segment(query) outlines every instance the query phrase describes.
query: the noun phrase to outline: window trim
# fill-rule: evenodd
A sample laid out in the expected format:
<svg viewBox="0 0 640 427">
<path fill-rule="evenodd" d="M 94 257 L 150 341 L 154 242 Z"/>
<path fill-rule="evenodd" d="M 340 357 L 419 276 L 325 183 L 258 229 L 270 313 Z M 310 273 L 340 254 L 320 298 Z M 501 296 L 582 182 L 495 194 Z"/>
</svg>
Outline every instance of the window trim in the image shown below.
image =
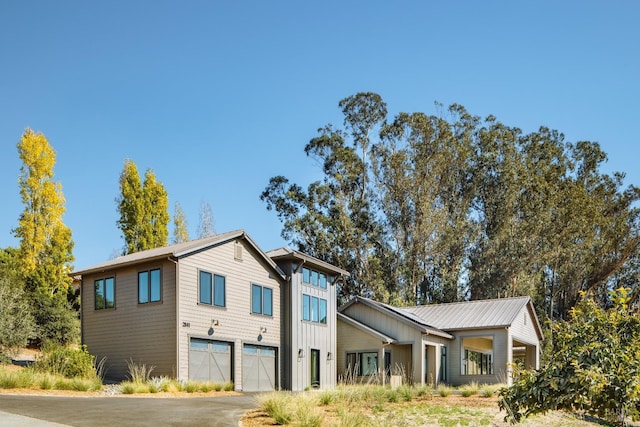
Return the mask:
<svg viewBox="0 0 640 427">
<path fill-rule="evenodd" d="M 251 314 L 260 315 L 269 317 L 273 317 L 273 288 L 253 283 L 252 282 L 251 287 Z M 254 311 L 254 290 L 259 288 L 260 304 L 260 311 Z M 269 291 L 271 295 L 270 300 L 270 306 L 271 308 L 270 313 L 265 313 L 265 290 Z"/>
<path fill-rule="evenodd" d="M 159 267 L 151 269 L 138 271 L 138 304 L 145 304 L 160 303 L 163 301 L 162 282 L 162 269 Z M 156 272 L 154 271 L 158 271 L 159 275 L 159 296 L 157 300 L 152 300 L 152 283 L 153 285 L 152 276 L 152 272 Z M 148 301 L 141 301 L 140 294 L 141 285 L 140 280 L 140 275 L 147 272 L 147 295 Z"/>
<path fill-rule="evenodd" d="M 377 375 L 379 368 L 379 352 L 371 350 L 373 351 L 351 351 L 346 353 L 346 369 L 354 369 L 354 367 L 350 367 L 349 360 L 351 356 L 355 355 L 355 359 L 357 368 L 356 376 L 360 377 L 364 376 Z M 375 362 L 374 371 L 370 372 L 369 368 L 366 374 L 363 371 L 363 359 L 364 355 L 375 355 Z"/>
<path fill-rule="evenodd" d="M 329 277 L 327 274 L 311 268 L 303 267 L 302 276 L 302 280 L 303 284 L 315 287 L 320 289 L 327 290 L 327 284 L 329 281 Z"/>
<path fill-rule="evenodd" d="M 94 311 L 101 310 L 114 310 L 116 307 L 116 290 L 115 275 L 96 279 L 95 278 L 93 288 L 94 292 Z M 108 306 L 107 293 L 107 280 L 112 280 L 112 285 L 113 299 L 111 302 L 111 306 Z M 102 282 L 101 289 L 103 300 L 103 306 L 99 308 L 97 302 L 98 300 L 98 290 L 96 287 L 98 282 Z"/>
<path fill-rule="evenodd" d="M 302 293 L 302 301 L 301 308 L 302 312 L 301 321 L 322 325 L 328 325 L 328 303 L 327 299 L 304 293 Z M 324 305 L 325 311 L 324 320 L 321 315 L 322 314 L 321 309 Z"/>
<path fill-rule="evenodd" d="M 226 308 L 226 276 L 217 274 L 203 269 L 198 269 L 198 304 L 203 305 L 222 308 Z M 206 274 L 210 276 L 210 288 L 211 302 L 207 302 L 202 300 L 202 274 Z M 222 279 L 222 303 L 217 305 L 216 301 L 216 295 L 217 283 L 216 279 Z"/>
</svg>

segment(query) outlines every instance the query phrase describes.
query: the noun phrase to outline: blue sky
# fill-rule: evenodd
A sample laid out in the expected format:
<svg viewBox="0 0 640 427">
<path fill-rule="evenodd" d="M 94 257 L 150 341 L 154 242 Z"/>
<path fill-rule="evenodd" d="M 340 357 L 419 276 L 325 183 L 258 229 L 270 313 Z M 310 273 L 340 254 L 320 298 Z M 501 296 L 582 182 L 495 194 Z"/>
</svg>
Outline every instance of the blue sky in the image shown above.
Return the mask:
<svg viewBox="0 0 640 427">
<path fill-rule="evenodd" d="M 471 113 L 484 117 L 491 113 L 504 123 L 530 132 L 542 125 L 562 131 L 568 141 L 595 140 L 609 156 L 606 171 L 624 171 L 627 184 L 640 185 L 637 121 L 640 113 L 640 1 L 526 2 L 500 1 L 320 1 L 111 1 L 105 2 L 7 0 L 0 2 L 0 247 L 18 245 L 11 232 L 22 209 L 17 182 L 21 164 L 15 147 L 26 126 L 43 132 L 57 152 L 55 179 L 62 183 L 67 209 L 64 221 L 73 231 L 77 269 L 106 260 L 124 244 L 116 226 L 118 179 L 126 157 L 135 161 L 141 173 L 151 167 L 169 192 L 171 209 L 178 200 L 187 214 L 191 236 L 195 238 L 200 203 L 210 203 L 218 232 L 244 228 L 265 251 L 286 244 L 280 237 L 281 224 L 258 198 L 271 176 L 284 175 L 303 186 L 321 177 L 319 168 L 304 155 L 303 147 L 325 123 L 342 124 L 338 100 L 363 90 L 380 93 L 392 113 L 418 111 L 435 114 L 434 102 L 463 104 Z"/>
</svg>

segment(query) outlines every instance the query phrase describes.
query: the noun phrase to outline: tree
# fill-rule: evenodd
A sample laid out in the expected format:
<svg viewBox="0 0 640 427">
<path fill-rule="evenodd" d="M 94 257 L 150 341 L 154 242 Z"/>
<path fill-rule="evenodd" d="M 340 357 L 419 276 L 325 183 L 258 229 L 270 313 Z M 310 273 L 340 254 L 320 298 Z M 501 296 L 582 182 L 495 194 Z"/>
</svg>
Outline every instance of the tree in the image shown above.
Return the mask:
<svg viewBox="0 0 640 427">
<path fill-rule="evenodd" d="M 596 142 L 568 143 L 560 132 L 542 126 L 529 134 L 501 123 L 491 115 L 483 120 L 455 104 L 439 115 L 402 112 L 388 120 L 386 105 L 378 94 L 360 93 L 339 101 L 344 117 L 344 129 L 326 125 L 305 145 L 304 152 L 321 166 L 323 178 L 310 184 L 306 189 L 282 176 L 272 177 L 261 196 L 268 210 L 274 210 L 283 224 L 282 236 L 301 250 L 335 264 L 353 273 L 339 289 L 341 302 L 359 294 L 398 304 L 421 304 L 496 297 L 531 295 L 540 313 L 563 319 L 577 300 L 580 291 L 593 291 L 602 306 L 610 304 L 608 291 L 622 285 L 632 286 L 633 303 L 639 303 L 640 233 L 640 190 L 633 186 L 623 188 L 623 174 L 604 175 L 599 168 L 606 158 Z"/>
<path fill-rule="evenodd" d="M 180 243 L 189 241 L 188 227 L 186 215 L 183 210 L 179 202 L 176 202 L 174 206 L 173 224 L 174 226 L 172 243 Z"/>
<path fill-rule="evenodd" d="M 515 422 L 529 415 L 559 409 L 574 410 L 579 409 L 622 425 L 628 416 L 637 415 L 640 404 L 640 355 L 640 318 L 629 309 L 629 289 L 621 288 L 610 293 L 613 306 L 607 310 L 601 309 L 593 299 L 585 297 L 586 293 L 581 293 L 583 299 L 571 310 L 569 320 L 555 322 L 552 327 L 553 357 L 542 369 L 534 371 L 515 371 L 513 386 L 501 391 L 500 407 L 506 409 Z"/>
<path fill-rule="evenodd" d="M 215 229 L 214 220 L 211 207 L 209 203 L 202 201 L 200 205 L 199 217 L 198 236 L 200 238 L 204 238 L 215 234 Z"/>
<path fill-rule="evenodd" d="M 14 355 L 16 350 L 27 345 L 27 339 L 34 336 L 35 328 L 34 320 L 31 313 L 31 309 L 26 297 L 24 290 L 17 284 L 11 282 L 9 278 L 3 274 L 0 274 L 0 363 L 3 363 L 8 358 Z"/>
<path fill-rule="evenodd" d="M 76 312 L 71 308 L 75 295 L 70 288 L 73 256 L 72 252 L 73 246 L 70 229 L 63 223 L 62 218 L 65 211 L 64 198 L 60 184 L 53 181 L 53 169 L 55 162 L 55 152 L 43 134 L 27 128 L 17 146 L 23 164 L 19 178 L 20 192 L 25 208 L 13 233 L 21 240 L 17 253 L 5 252 L 14 268 L 16 280 L 24 286 L 36 324 L 35 338 L 42 342 L 50 341 L 61 343 L 76 341 L 79 335 L 79 320 Z"/>
<path fill-rule="evenodd" d="M 116 200 L 120 217 L 117 224 L 122 232 L 125 243 L 123 255 L 167 245 L 169 216 L 168 211 L 168 197 L 164 186 L 156 180 L 155 173 L 149 169 L 145 173 L 144 183 L 141 182 L 137 167 L 133 161 L 126 159 L 120 178 L 120 195 Z"/>
<path fill-rule="evenodd" d="M 64 223 L 65 201 L 60 183 L 53 181 L 55 158 L 55 152 L 43 134 L 34 132 L 27 128 L 17 146 L 22 165 L 19 179 L 20 193 L 24 207 L 14 234 L 20 239 L 19 252 L 20 273 L 29 291 L 38 291 L 50 297 L 59 292 L 64 294 L 70 285 L 72 280 L 69 274 L 72 270 L 73 254 L 73 242 L 71 238 L 71 231 Z"/>
</svg>

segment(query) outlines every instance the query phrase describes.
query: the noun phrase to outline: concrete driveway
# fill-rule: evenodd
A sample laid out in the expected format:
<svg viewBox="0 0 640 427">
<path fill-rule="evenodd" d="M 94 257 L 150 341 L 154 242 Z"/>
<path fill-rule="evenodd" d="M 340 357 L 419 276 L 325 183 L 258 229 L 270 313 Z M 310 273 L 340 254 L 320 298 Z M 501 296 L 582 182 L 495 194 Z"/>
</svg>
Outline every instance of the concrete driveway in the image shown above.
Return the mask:
<svg viewBox="0 0 640 427">
<path fill-rule="evenodd" d="M 176 398 L 110 397 L 78 397 L 56 396 L 4 395 L 0 396 L 0 426 L 72 426 L 76 427 L 113 426 L 121 427 L 128 426 L 237 426 L 244 412 L 259 406 L 254 394 L 200 398 Z"/>
</svg>

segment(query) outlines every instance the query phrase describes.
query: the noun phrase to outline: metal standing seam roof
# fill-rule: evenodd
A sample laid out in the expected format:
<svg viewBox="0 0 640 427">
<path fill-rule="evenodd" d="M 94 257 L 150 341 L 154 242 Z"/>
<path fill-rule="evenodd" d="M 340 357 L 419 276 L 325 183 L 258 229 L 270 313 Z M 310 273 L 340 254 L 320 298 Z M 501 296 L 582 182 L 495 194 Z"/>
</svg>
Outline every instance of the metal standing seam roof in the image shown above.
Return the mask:
<svg viewBox="0 0 640 427">
<path fill-rule="evenodd" d="M 422 319 L 412 313 L 404 311 L 404 310 L 360 296 L 356 296 L 356 297 L 344 305 L 338 311 L 343 312 L 351 305 L 357 303 L 362 303 L 386 314 L 390 315 L 419 330 L 423 333 L 435 335 L 451 339 L 455 337 L 445 331 L 438 328 L 431 324 L 427 323 Z"/>
<path fill-rule="evenodd" d="M 169 257 L 173 257 L 178 259 L 201 251 L 237 238 L 241 238 L 247 241 L 280 276 L 284 279 L 284 274 L 271 258 L 268 257 L 248 235 L 244 230 L 236 230 L 203 238 L 138 252 L 131 254 L 119 257 L 73 272 L 73 276 L 88 274 L 139 263 Z"/>
<path fill-rule="evenodd" d="M 511 326 L 516 317 L 530 301 L 530 297 L 514 297 L 501 299 L 481 300 L 453 303 L 427 305 L 401 308 L 401 310 L 412 314 L 440 329 L 447 330 L 473 329 L 503 327 Z"/>
</svg>

